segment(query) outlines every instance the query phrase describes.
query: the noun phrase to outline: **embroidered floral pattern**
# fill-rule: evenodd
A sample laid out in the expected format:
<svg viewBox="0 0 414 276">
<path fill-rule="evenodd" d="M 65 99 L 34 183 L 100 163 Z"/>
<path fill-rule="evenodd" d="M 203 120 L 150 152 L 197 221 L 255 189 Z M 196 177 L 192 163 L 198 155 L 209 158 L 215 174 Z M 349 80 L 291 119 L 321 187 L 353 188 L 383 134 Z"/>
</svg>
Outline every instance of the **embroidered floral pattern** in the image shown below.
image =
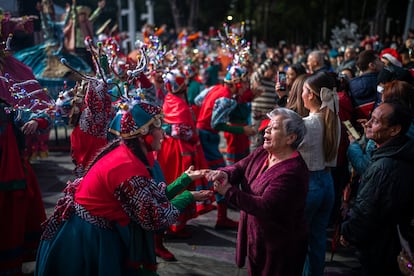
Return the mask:
<svg viewBox="0 0 414 276">
<path fill-rule="evenodd" d="M 67 220 L 74 211 L 74 195 L 77 186 L 78 186 L 82 179 L 78 177 L 74 182 L 68 181 L 67 187 L 64 189 L 63 194 L 64 194 L 58 201 L 54 209 L 54 213 L 41 225 L 44 229 L 41 239 L 45 240 L 50 239 L 55 235 L 59 227 L 63 222 Z"/>
<path fill-rule="evenodd" d="M 165 194 L 166 184 L 162 182 L 158 184 L 152 179 L 144 177 L 136 176 L 125 182 L 124 182 L 116 189 L 115 194 L 128 216 L 140 224 L 145 230 L 156 230 L 167 227 L 175 222 L 179 215 L 179 210 L 177 209 L 170 203 Z"/>
<path fill-rule="evenodd" d="M 177 219 L 179 215 L 179 211 L 170 203 L 165 194 L 166 184 L 162 182 L 158 184 L 152 179 L 144 177 L 136 176 L 122 183 L 115 191 L 114 196 L 120 201 L 121 205 L 126 213 L 130 218 L 138 223 L 146 230 L 156 230 L 164 228 L 174 223 Z M 79 178 L 72 182 L 69 181 L 67 186 L 63 192 L 64 194 L 58 201 L 53 213 L 50 217 L 42 226 L 44 229 L 41 239 L 45 240 L 50 239 L 55 236 L 60 226 L 69 219 L 71 215 L 77 215 L 84 220 L 104 229 L 112 229 L 114 223 L 104 218 L 91 215 L 85 208 L 74 201 L 75 190 L 83 178 Z"/>
<path fill-rule="evenodd" d="M 91 81 L 89 84 L 88 90 L 86 94 L 85 101 L 86 107 L 83 111 L 80 117 L 79 125 L 81 130 L 87 133 L 100 138 L 106 138 L 108 126 L 111 119 L 111 115 L 112 107 L 111 98 L 107 92 L 107 88 L 101 84 Z"/>
</svg>

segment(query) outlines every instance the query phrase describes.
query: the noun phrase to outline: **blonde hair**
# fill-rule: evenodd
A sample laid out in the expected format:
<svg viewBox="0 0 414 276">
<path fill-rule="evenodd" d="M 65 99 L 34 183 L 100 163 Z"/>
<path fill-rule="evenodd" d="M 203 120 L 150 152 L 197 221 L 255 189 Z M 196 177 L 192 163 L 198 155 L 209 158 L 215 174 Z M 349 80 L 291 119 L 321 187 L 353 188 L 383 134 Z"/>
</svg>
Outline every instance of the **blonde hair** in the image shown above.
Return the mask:
<svg viewBox="0 0 414 276">
<path fill-rule="evenodd" d="M 302 97 L 303 86 L 308 76 L 309 75 L 303 74 L 301 75 L 300 75 L 295 79 L 289 92 L 288 100 L 287 101 L 286 108 L 293 110 L 301 116 L 304 117 L 308 116 L 309 112 L 309 110 L 304 107 L 304 105 Z"/>
</svg>

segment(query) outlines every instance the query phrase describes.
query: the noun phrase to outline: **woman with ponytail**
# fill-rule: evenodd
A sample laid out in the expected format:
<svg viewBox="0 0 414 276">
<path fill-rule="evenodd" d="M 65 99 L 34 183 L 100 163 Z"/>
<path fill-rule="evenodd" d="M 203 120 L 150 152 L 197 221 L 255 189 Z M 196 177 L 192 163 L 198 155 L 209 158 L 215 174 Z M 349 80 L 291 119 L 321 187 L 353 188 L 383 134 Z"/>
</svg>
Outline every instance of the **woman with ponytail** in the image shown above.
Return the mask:
<svg viewBox="0 0 414 276">
<path fill-rule="evenodd" d="M 308 251 L 303 274 L 306 275 L 323 275 L 325 258 L 326 242 L 326 231 L 334 201 L 334 185 L 332 176 L 330 170 L 331 166 L 335 168 L 340 137 L 340 122 L 338 114 L 339 109 L 338 98 L 335 86 L 335 81 L 329 73 L 322 72 L 309 76 L 306 81 L 303 88 L 302 97 L 305 108 L 309 110 L 309 115 L 304 120 L 307 130 L 305 137 L 299 148 L 299 150 L 307 165 L 310 172 L 310 176 L 309 189 L 306 202 L 305 217 L 307 221 L 309 233 L 308 244 Z"/>
</svg>

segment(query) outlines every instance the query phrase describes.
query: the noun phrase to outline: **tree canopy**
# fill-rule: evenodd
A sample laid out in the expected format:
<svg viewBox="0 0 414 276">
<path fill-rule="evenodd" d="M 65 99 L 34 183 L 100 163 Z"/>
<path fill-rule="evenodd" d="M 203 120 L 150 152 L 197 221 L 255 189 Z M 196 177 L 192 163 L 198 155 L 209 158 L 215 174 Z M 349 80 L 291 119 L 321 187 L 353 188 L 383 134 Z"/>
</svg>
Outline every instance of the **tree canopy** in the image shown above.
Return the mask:
<svg viewBox="0 0 414 276">
<path fill-rule="evenodd" d="M 170 28 L 180 29 L 185 27 L 195 31 L 200 30 L 206 32 L 210 26 L 220 28 L 224 22 L 229 23 L 228 16 L 232 16 L 232 22 L 245 22 L 248 37 L 263 40 L 269 44 L 274 44 L 282 40 L 292 43 L 299 43 L 312 45 L 318 42 L 328 43 L 331 35 L 331 30 L 341 25 L 342 18 L 357 25 L 360 35 L 378 35 L 382 37 L 394 34 L 401 35 L 404 28 L 406 13 L 409 0 L 399 0 L 399 5 L 391 4 L 391 0 L 211 0 L 207 1 L 193 0 L 155 0 L 154 5 L 155 26 L 160 26 L 165 23 Z M 119 9 L 116 0 L 107 0 L 107 5 L 103 14 L 118 21 Z M 140 19 L 140 15 L 146 12 L 145 0 L 136 0 L 137 30 L 146 22 Z M 92 7 L 96 7 L 98 0 L 77 0 L 77 3 Z M 67 0 L 55 0 L 56 3 L 64 6 Z M 121 5 L 126 5 L 127 0 L 121 0 Z"/>
</svg>

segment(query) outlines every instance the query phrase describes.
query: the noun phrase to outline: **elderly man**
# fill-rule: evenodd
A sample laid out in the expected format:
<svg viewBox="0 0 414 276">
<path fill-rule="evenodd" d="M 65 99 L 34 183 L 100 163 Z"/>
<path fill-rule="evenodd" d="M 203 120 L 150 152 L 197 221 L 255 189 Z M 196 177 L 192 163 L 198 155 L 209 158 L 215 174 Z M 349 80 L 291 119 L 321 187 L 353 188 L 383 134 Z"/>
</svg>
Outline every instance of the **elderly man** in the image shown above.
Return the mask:
<svg viewBox="0 0 414 276">
<path fill-rule="evenodd" d="M 401 249 L 398 238 L 397 225 L 408 225 L 414 214 L 414 170 L 414 141 L 405 136 L 411 122 L 411 117 L 406 107 L 399 103 L 393 102 L 384 102 L 373 111 L 371 119 L 366 123 L 366 137 L 375 141 L 378 148 L 372 156 L 372 162 L 361 178 L 361 186 L 356 199 L 355 204 L 351 210 L 349 218 L 343 223 L 342 228 L 341 244 L 345 246 L 353 243 L 360 252 L 360 260 L 362 267 L 362 275 L 400 275 L 397 262 L 397 257 Z"/>
<path fill-rule="evenodd" d="M 319 72 L 326 72 L 330 69 L 326 66 L 325 61 L 325 55 L 323 51 L 313 51 L 311 52 L 310 52 L 307 58 L 307 64 L 308 70 L 310 74 L 315 74 Z"/>
<path fill-rule="evenodd" d="M 357 54 L 357 53 L 354 47 L 352 46 L 347 46 L 344 53 L 344 60 L 341 62 L 336 70 L 336 71 L 338 74 L 347 69 L 351 71 L 353 71 L 352 72 L 354 76 L 357 70 L 356 66 Z"/>
</svg>

